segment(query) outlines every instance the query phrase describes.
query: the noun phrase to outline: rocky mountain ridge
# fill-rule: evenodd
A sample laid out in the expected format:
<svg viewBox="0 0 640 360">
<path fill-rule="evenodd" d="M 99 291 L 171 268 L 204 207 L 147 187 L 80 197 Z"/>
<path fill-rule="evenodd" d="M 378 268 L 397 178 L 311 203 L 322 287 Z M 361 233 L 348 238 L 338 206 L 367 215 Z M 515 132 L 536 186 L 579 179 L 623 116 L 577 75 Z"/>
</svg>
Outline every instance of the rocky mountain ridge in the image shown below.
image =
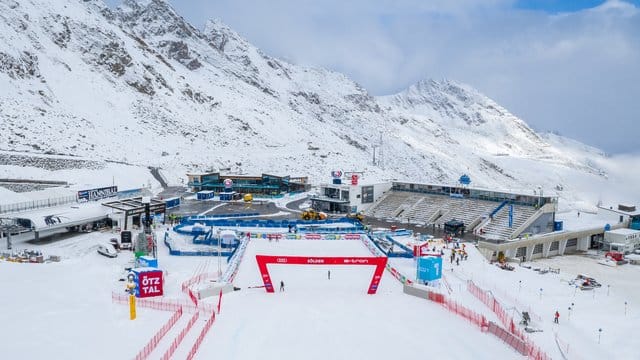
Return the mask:
<svg viewBox="0 0 640 360">
<path fill-rule="evenodd" d="M 322 69 L 299 66 L 266 55 L 219 20 L 210 20 L 202 31 L 192 26 L 164 0 L 125 0 L 119 8 L 111 10 L 99 0 L 0 0 L 0 132 L 0 149 L 65 154 L 171 169 L 176 172 L 226 168 L 236 172 L 309 175 L 314 182 L 327 180 L 330 170 L 363 171 L 368 180 L 398 179 L 425 182 L 454 183 L 463 172 L 469 174 L 477 186 L 506 189 L 551 186 L 567 180 L 559 174 L 568 172 L 597 177 L 603 177 L 598 161 L 586 161 L 549 142 L 501 106 L 469 86 L 452 81 L 423 80 L 398 94 L 376 98 L 342 74 Z"/>
</svg>

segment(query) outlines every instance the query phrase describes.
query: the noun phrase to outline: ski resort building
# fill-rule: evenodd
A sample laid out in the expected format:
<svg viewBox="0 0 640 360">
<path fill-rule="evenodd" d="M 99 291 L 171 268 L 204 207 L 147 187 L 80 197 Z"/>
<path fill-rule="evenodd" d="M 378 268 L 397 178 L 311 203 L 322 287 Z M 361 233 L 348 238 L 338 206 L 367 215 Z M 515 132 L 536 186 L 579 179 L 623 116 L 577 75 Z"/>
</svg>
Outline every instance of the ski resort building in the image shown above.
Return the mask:
<svg viewBox="0 0 640 360">
<path fill-rule="evenodd" d="M 109 187 L 97 188 L 77 191 L 73 197 L 42 199 L 25 203 L 9 204 L 4 207 L 11 209 L 21 209 L 17 211 L 3 213 L 0 217 L 0 247 L 11 248 L 13 243 L 35 240 L 54 235 L 67 232 L 74 232 L 99 229 L 105 226 L 117 227 L 130 225 L 140 221 L 140 214 L 144 211 L 144 207 L 133 207 L 142 198 L 126 199 L 126 197 L 137 195 L 149 195 L 148 189 L 133 189 L 119 192 L 116 186 Z M 165 203 L 151 199 L 157 213 L 164 212 Z M 104 206 L 110 203 L 114 206 Z M 123 207 L 129 205 L 128 209 Z"/>
<path fill-rule="evenodd" d="M 630 205 L 620 204 L 616 207 L 612 206 L 601 206 L 598 208 L 604 211 L 609 212 L 618 216 L 618 222 L 620 223 L 625 222 L 629 223 L 629 228 L 636 230 L 640 230 L 640 210 L 634 205 Z"/>
<path fill-rule="evenodd" d="M 367 210 L 386 192 L 391 188 L 391 183 L 378 183 L 376 184 L 325 184 L 320 186 L 320 194 L 311 198 L 311 207 L 319 211 L 334 213 L 354 213 Z"/>
<path fill-rule="evenodd" d="M 557 216 L 557 196 L 543 196 L 541 192 L 532 195 L 472 188 L 465 186 L 454 186 L 397 182 L 393 182 L 389 191 L 367 209 L 366 215 L 377 218 L 423 226 L 435 233 L 437 229 L 446 229 L 446 224 L 453 222 L 462 223 L 468 236 L 478 241 L 479 250 L 486 258 L 495 260 L 501 251 L 507 259 L 531 261 L 533 259 L 580 252 L 595 248 L 609 250 L 605 234 L 622 234 L 624 241 L 615 241 L 623 251 L 630 251 L 640 245 L 640 236 L 630 229 L 640 228 L 640 214 L 634 206 L 620 205 L 615 209 L 611 207 L 600 207 L 597 214 L 585 214 L 581 217 L 580 212 L 573 212 L 569 215 Z"/>
<path fill-rule="evenodd" d="M 209 173 L 191 173 L 187 174 L 188 180 L 188 185 L 193 192 L 208 190 L 219 192 L 230 190 L 240 193 L 246 193 L 272 195 L 277 195 L 282 193 L 299 192 L 305 191 L 309 189 L 310 185 L 307 177 L 300 177 L 280 176 L 264 174 L 257 176 L 223 175 L 217 172 L 211 172 Z M 224 181 L 228 179 L 232 181 L 232 187 L 228 188 Z"/>
<path fill-rule="evenodd" d="M 528 236 L 552 232 L 559 225 L 555 223 L 555 213 L 557 206 L 557 197 L 512 193 L 458 186 L 393 182 L 390 191 L 378 202 L 366 211 L 368 216 L 418 224 L 434 228 L 444 228 L 445 223 L 452 221 L 462 222 L 467 233 L 471 233 L 484 240 L 495 242 L 510 240 Z"/>
<path fill-rule="evenodd" d="M 627 212 L 618 220 L 618 209 L 615 215 L 603 214 L 594 221 L 578 224 L 573 221 L 563 221 L 557 218 L 557 196 L 543 196 L 541 192 L 534 194 L 526 194 L 471 188 L 467 186 L 455 186 L 401 182 L 392 182 L 390 190 L 365 211 L 366 216 L 422 226 L 436 234 L 436 229 L 446 229 L 445 225 L 453 222 L 464 225 L 467 236 L 477 240 L 479 249 L 487 259 L 495 259 L 500 251 L 508 258 L 528 261 L 532 259 L 585 251 L 599 245 L 604 237 L 605 229 L 610 230 L 625 228 L 634 221 L 640 222 L 635 212 Z M 635 210 L 627 207 L 622 210 Z"/>
</svg>

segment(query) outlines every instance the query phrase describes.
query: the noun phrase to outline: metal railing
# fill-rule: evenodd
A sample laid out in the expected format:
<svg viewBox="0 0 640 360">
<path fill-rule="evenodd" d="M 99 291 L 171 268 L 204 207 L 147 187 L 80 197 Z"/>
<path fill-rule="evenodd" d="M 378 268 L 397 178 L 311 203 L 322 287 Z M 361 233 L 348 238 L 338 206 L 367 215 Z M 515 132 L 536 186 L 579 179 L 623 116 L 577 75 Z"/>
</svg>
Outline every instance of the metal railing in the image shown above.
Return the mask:
<svg viewBox="0 0 640 360">
<path fill-rule="evenodd" d="M 14 203 L 10 204 L 0 204 L 0 214 L 5 213 L 10 213 L 55 206 L 62 205 L 75 202 L 77 201 L 77 194 L 68 196 L 53 198 Z"/>
</svg>

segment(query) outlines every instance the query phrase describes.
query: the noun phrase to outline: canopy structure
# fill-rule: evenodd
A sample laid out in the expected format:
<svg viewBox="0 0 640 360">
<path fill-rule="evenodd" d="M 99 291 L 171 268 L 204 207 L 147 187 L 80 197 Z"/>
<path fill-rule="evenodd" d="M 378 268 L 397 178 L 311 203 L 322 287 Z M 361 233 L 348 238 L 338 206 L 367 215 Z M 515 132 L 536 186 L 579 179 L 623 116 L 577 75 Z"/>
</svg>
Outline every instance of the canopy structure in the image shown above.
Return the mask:
<svg viewBox="0 0 640 360">
<path fill-rule="evenodd" d="M 134 219 L 135 216 L 140 216 L 145 213 L 145 207 L 146 203 L 144 202 L 142 197 L 135 197 L 131 198 L 121 199 L 103 203 L 102 205 L 118 211 L 124 214 L 124 230 L 128 230 L 130 222 L 130 218 Z M 164 214 L 166 211 L 166 204 L 164 201 L 157 199 L 150 199 L 149 204 L 149 212 L 152 218 L 156 214 Z"/>
<path fill-rule="evenodd" d="M 97 221 L 101 221 L 107 219 L 109 210 L 104 208 L 98 203 L 71 203 L 66 205 L 53 207 L 30 210 L 22 213 L 16 213 L 8 215 L 15 219 L 16 223 L 23 227 L 39 232 L 45 230 L 51 230 L 88 224 Z"/>
<path fill-rule="evenodd" d="M 446 222 L 445 221 L 444 228 L 444 232 L 455 236 L 460 236 L 464 235 L 465 227 L 465 226 L 463 222 L 458 220 L 453 219 Z"/>
</svg>

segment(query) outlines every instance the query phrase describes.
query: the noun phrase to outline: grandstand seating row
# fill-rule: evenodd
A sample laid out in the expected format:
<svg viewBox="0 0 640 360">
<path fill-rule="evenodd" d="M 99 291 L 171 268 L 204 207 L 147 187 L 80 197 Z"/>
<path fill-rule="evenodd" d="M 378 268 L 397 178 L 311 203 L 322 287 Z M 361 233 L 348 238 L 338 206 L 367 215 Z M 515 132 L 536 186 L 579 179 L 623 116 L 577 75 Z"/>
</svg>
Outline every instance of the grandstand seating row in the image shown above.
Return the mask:
<svg viewBox="0 0 640 360">
<path fill-rule="evenodd" d="M 389 219 L 400 221 L 408 221 L 415 223 L 441 225 L 450 220 L 458 220 L 464 223 L 467 231 L 472 231 L 481 223 L 485 234 L 489 234 L 493 237 L 508 239 L 513 232 L 537 212 L 533 207 L 521 205 L 514 205 L 513 220 L 512 226 L 508 227 L 508 220 L 509 206 L 504 206 L 496 213 L 490 221 L 482 224 L 482 220 L 487 218 L 489 214 L 500 206 L 501 202 L 464 198 L 459 198 L 439 195 L 402 191 L 390 191 L 366 212 L 366 216 Z"/>
<path fill-rule="evenodd" d="M 505 206 L 497 212 L 488 224 L 482 227 L 484 233 L 490 234 L 497 238 L 507 239 L 523 224 L 536 213 L 537 210 L 533 207 L 520 205 L 513 205 L 513 217 L 512 226 L 509 228 L 509 205 Z"/>
</svg>

